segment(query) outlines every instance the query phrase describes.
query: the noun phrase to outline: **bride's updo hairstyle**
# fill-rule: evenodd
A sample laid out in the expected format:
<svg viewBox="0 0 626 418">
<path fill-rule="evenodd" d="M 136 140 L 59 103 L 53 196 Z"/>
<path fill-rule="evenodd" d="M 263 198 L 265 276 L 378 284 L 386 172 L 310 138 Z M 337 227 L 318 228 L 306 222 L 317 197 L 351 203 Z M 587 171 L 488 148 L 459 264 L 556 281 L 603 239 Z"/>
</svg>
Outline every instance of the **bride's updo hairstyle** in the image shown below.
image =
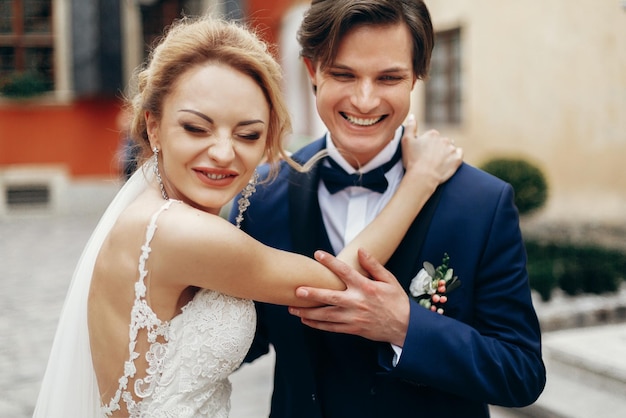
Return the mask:
<svg viewBox="0 0 626 418">
<path fill-rule="evenodd" d="M 262 90 L 269 106 L 270 114 L 264 159 L 272 166 L 270 178 L 275 174 L 278 160 L 283 159 L 296 168 L 301 169 L 289 157 L 283 146 L 283 139 L 291 129 L 290 118 L 280 89 L 282 76 L 281 68 L 268 50 L 268 46 L 250 30 L 237 23 L 209 17 L 194 18 L 184 17 L 170 26 L 165 35 L 152 51 L 145 65 L 139 69 L 135 76 L 136 91 L 128 103 L 131 119 L 130 133 L 133 139 L 141 149 L 138 153 L 138 167 L 152 154 L 148 138 L 145 116 L 145 111 L 149 111 L 160 120 L 164 100 L 175 86 L 179 77 L 192 66 L 213 62 L 225 64 L 255 80 Z"/>
</svg>

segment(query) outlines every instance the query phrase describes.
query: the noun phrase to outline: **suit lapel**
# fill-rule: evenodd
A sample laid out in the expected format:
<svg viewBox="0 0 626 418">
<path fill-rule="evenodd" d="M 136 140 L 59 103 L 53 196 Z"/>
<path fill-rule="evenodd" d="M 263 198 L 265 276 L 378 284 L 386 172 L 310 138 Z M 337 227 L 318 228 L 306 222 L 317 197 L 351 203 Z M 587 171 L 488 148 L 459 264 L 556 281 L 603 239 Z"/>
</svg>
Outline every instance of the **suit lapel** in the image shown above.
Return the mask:
<svg viewBox="0 0 626 418">
<path fill-rule="evenodd" d="M 397 279 L 408 293 L 408 289 L 412 278 L 416 275 L 420 268 L 419 259 L 428 230 L 441 196 L 441 185 L 436 190 L 420 212 L 411 226 L 395 252 L 385 266 Z"/>
<path fill-rule="evenodd" d="M 291 169 L 289 176 L 289 193 L 290 217 L 289 221 L 292 241 L 293 245 L 293 251 L 302 254 L 312 257 L 314 253 L 318 248 L 332 253 L 330 242 L 324 227 L 317 192 L 319 180 L 319 164 L 316 164 L 311 170 L 305 173 L 300 173 Z"/>
<path fill-rule="evenodd" d="M 436 209 L 441 196 L 441 187 L 439 187 L 420 212 L 418 216 L 409 229 L 403 240 L 386 265 L 387 269 L 394 274 L 397 279 L 407 291 L 411 280 L 417 273 L 420 267 L 419 258 L 431 221 Z"/>
</svg>

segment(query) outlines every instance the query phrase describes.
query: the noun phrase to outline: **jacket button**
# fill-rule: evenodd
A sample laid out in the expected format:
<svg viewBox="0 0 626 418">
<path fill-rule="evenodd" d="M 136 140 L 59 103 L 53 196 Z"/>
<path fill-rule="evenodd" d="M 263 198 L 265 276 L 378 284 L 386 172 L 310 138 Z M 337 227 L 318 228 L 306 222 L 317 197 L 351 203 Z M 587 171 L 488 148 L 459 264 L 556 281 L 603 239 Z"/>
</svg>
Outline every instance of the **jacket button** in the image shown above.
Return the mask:
<svg viewBox="0 0 626 418">
<path fill-rule="evenodd" d="M 316 396 L 314 392 L 311 396 L 312 401 L 315 402 L 316 400 Z"/>
<path fill-rule="evenodd" d="M 373 388 L 370 388 L 370 395 L 374 396 L 375 394 L 376 396 L 376 391 L 375 387 L 371 387 Z"/>
</svg>

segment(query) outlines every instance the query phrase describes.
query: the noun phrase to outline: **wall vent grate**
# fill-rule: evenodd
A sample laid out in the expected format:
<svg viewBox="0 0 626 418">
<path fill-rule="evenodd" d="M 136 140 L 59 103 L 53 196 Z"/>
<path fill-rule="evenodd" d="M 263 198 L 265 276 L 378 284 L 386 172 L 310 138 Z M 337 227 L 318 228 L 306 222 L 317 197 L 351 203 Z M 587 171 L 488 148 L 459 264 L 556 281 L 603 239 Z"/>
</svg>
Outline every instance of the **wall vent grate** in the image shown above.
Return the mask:
<svg viewBox="0 0 626 418">
<path fill-rule="evenodd" d="M 45 184 L 32 184 L 30 185 L 11 185 L 6 188 L 6 203 L 9 208 L 14 207 L 35 206 L 48 205 L 50 202 L 50 194 L 51 196 L 49 185 Z"/>
</svg>

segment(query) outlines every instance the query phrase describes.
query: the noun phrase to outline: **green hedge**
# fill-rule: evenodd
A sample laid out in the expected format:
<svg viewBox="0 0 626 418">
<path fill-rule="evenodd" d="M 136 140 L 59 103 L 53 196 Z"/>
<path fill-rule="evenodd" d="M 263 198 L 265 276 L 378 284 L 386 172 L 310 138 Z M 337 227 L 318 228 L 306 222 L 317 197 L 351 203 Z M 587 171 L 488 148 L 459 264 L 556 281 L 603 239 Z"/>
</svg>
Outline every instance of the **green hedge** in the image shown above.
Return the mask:
<svg viewBox="0 0 626 418">
<path fill-rule="evenodd" d="M 626 279 L 626 254 L 616 250 L 612 250 L 592 245 L 578 245 L 549 243 L 545 244 L 532 241 L 525 242 L 528 258 L 528 272 L 531 287 L 539 293 L 544 301 L 549 301 L 553 289 L 560 288 L 567 294 L 572 295 L 587 293 L 599 294 L 617 291 L 622 280 Z"/>
</svg>

